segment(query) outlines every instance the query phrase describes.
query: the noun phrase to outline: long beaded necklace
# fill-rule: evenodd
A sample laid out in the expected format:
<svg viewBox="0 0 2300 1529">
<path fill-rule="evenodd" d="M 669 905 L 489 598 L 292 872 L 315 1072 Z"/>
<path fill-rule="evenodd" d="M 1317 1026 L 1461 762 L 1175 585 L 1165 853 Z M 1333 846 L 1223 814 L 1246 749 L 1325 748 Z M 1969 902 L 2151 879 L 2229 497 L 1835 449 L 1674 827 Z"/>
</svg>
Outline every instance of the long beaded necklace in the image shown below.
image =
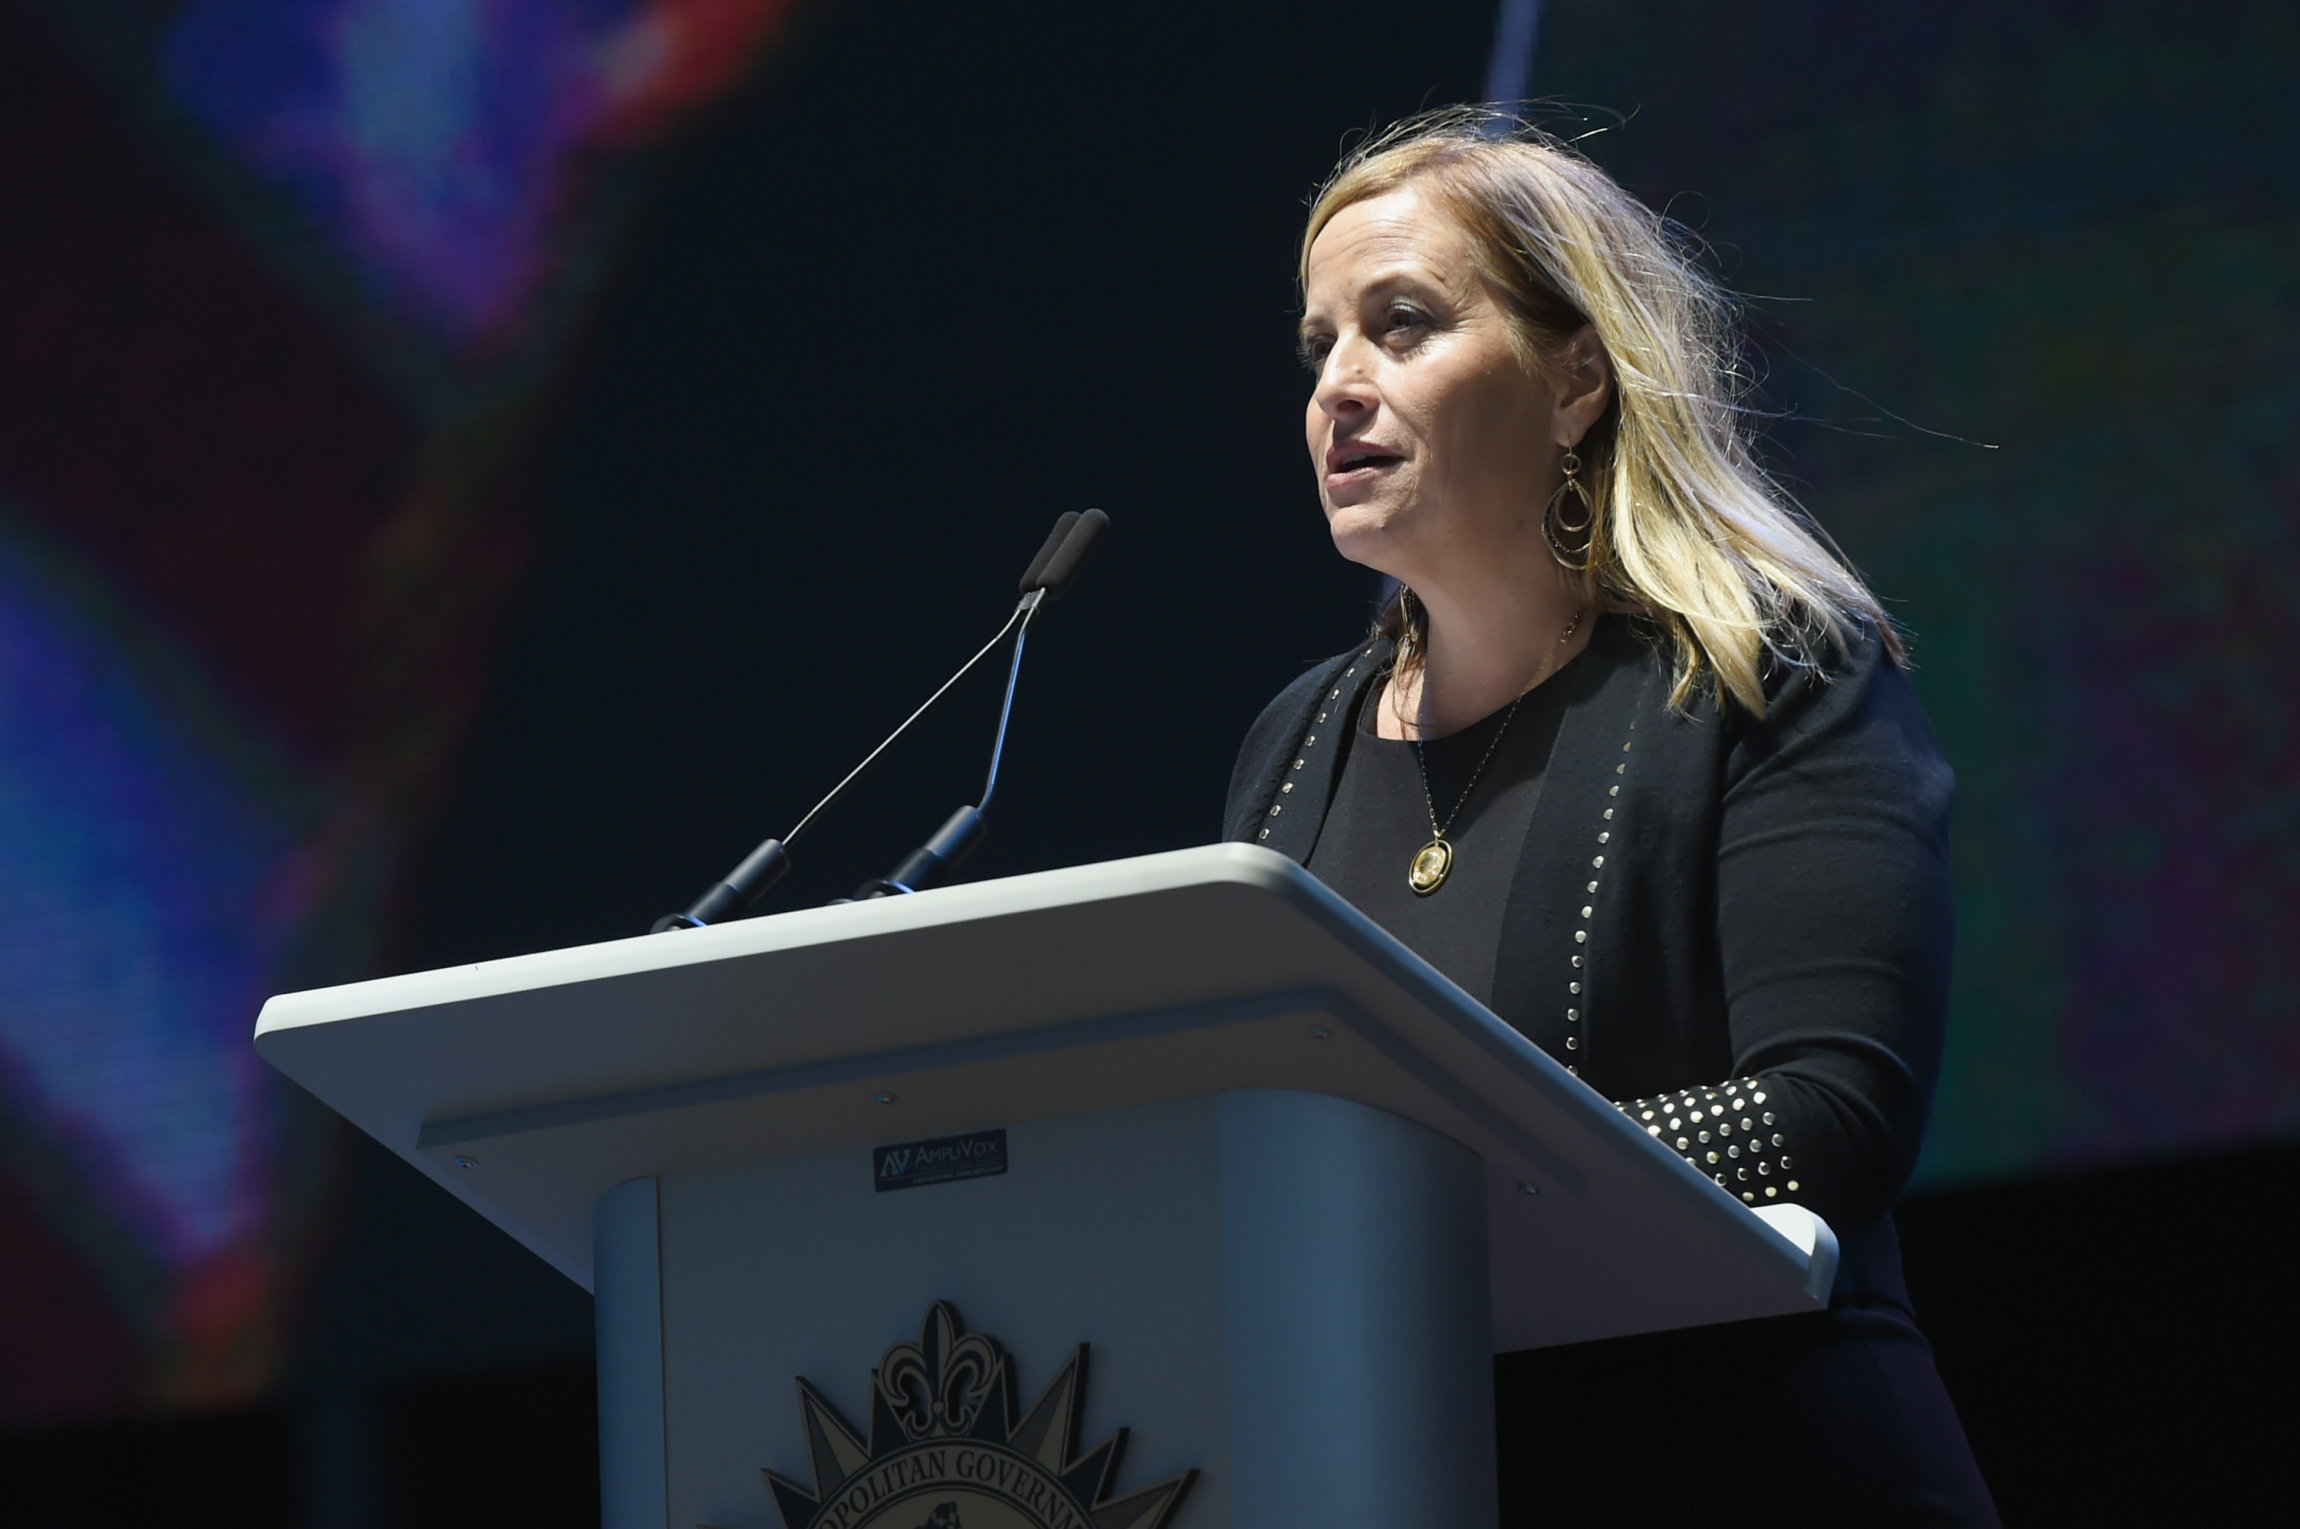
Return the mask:
<svg viewBox="0 0 2300 1529">
<path fill-rule="evenodd" d="M 1449 875 L 1455 859 L 1455 848 L 1445 835 L 1462 811 L 1494 755 L 1524 697 L 1548 678 L 1556 663 L 1557 653 L 1570 643 L 1578 629 L 1583 612 L 1577 609 L 1536 680 L 1514 699 L 1449 815 L 1440 823 L 1431 793 L 1421 737 L 1413 739 L 1415 757 L 1434 837 L 1411 858 L 1408 874 L 1409 887 L 1419 896 L 1427 896 L 1440 889 Z"/>
</svg>

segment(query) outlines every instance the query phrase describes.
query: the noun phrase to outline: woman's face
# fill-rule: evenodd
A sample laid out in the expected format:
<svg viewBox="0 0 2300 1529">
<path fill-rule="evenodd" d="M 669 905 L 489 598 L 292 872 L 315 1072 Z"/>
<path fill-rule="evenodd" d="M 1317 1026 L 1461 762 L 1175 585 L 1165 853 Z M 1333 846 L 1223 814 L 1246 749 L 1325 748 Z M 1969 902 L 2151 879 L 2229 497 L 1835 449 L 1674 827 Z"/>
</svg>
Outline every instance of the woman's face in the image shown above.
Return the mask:
<svg viewBox="0 0 2300 1529">
<path fill-rule="evenodd" d="M 1515 557 L 1540 544 L 1539 520 L 1559 476 L 1558 393 L 1521 364 L 1502 308 L 1475 267 L 1468 237 L 1438 204 L 1411 186 L 1347 206 L 1330 220 L 1311 246 L 1301 339 L 1304 358 L 1317 377 L 1306 411 L 1306 436 L 1331 533 L 1343 556 L 1427 590 L 1454 569 Z"/>
</svg>

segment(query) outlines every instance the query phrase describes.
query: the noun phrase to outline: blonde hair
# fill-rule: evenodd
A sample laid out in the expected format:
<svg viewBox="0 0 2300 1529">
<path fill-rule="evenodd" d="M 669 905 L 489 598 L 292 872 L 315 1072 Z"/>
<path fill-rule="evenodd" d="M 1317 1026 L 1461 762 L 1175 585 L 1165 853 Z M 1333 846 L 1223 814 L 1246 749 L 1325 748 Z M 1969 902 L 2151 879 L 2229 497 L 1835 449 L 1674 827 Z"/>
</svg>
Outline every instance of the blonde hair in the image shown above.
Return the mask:
<svg viewBox="0 0 2300 1529">
<path fill-rule="evenodd" d="M 1613 365 L 1614 391 L 1603 416 L 1576 446 L 1594 503 L 1583 583 L 1593 602 L 1641 615 L 1662 629 L 1673 655 L 1672 705 L 1682 707 L 1706 683 L 1762 714 L 1765 657 L 1822 670 L 1827 652 L 1843 653 L 1855 625 L 1870 625 L 1894 662 L 1904 659 L 1900 637 L 1881 605 L 1804 513 L 1758 464 L 1749 441 L 1735 304 L 1698 266 L 1695 241 L 1564 144 L 1515 120 L 1480 108 L 1449 108 L 1399 123 L 1350 152 L 1317 193 L 1303 237 L 1299 272 L 1306 290 L 1310 246 L 1344 207 L 1409 186 L 1428 189 L 1468 234 L 1481 273 L 1501 299 L 1522 361 L 1537 375 L 1556 375 L 1570 343 L 1590 327 Z M 1427 638 L 1420 603 L 1404 590 L 1383 612 L 1379 629 L 1398 640 L 1398 666 L 1415 665 Z"/>
</svg>

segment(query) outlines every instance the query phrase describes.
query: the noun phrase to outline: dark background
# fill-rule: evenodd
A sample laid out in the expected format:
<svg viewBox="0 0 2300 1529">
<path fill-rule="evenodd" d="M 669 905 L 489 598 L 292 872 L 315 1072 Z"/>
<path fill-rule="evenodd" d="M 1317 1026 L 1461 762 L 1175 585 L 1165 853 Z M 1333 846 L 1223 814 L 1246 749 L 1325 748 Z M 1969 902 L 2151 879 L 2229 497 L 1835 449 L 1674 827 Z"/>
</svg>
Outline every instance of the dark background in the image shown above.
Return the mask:
<svg viewBox="0 0 2300 1529">
<path fill-rule="evenodd" d="M 1301 459 L 1292 262 L 1306 195 L 1351 131 L 1483 91 L 1496 19 L 1487 5 L 1005 5 L 990 11 L 821 0 L 761 63 L 618 182 L 615 234 L 590 234 L 595 280 L 548 352 L 440 430 L 402 387 L 366 447 L 379 461 L 482 457 L 455 481 L 498 529 L 446 540 L 403 608 L 474 608 L 435 728 L 444 739 L 401 779 L 372 737 L 414 724 L 375 700 L 353 758 L 406 826 L 370 911 L 369 971 L 421 969 L 635 933 L 791 819 L 992 629 L 1053 514 L 1097 503 L 1116 527 L 1080 590 L 1035 636 L 995 823 L 969 878 L 1140 853 L 1211 839 L 1235 742 L 1270 693 L 1364 627 L 1370 580 L 1331 556 Z M 2135 1033 L 2249 1016 L 2223 1043 L 2290 1060 L 2290 959 L 2241 945 L 2199 961 L 2200 924 L 2281 940 L 2295 880 L 2290 680 L 2259 667 L 2289 629 L 2294 462 L 2293 281 L 2246 255 L 2291 229 L 2294 30 L 2261 6 L 1955 5 L 1857 21 L 1826 5 L 1614 5 L 1546 6 L 1528 88 L 1631 188 L 1705 231 L 1729 282 L 1759 294 L 1773 458 L 1915 629 L 1921 686 L 1964 783 L 1959 860 L 1966 939 L 1942 1151 L 1901 1213 L 1915 1299 L 2009 1523 L 2196 1521 L 2280 1503 L 2295 1330 L 2275 1277 L 2295 1214 L 2292 1094 L 2231 1103 L 2203 1062 L 2086 1030 L 2123 1000 L 2070 1001 L 2065 988 L 2166 928 L 2153 962 L 2188 965 L 2178 1000 L 2116 1021 Z M 10 1522 L 519 1526 L 596 1521 L 588 1298 L 365 1141 L 334 1137 L 267 1381 L 230 1402 L 32 1416 L 0 1439 L 0 1510 Z M 977 788 L 997 685 L 980 676 L 812 833 L 769 908 L 815 905 L 886 869 Z M 50 102 L 0 140 L 20 179 L 105 98 L 48 10 L 0 8 L 0 81 Z M 2096 695 L 2105 713 L 2162 703 L 2201 757 L 2232 731 L 2254 748 L 2236 785 L 2170 755 L 2159 778 L 2052 695 Z M 2190 891 L 2174 814 L 2119 840 L 2136 800 L 2227 787 L 2266 838 L 2205 848 Z M 2219 595 L 2148 583 L 2099 548 L 2170 543 Z M 2086 667 L 2139 628 L 2188 670 Z M 20 492 L 73 437 L 0 452 Z M 2224 672 L 2251 687 L 2200 722 L 2180 708 Z M 200 223 L 150 201 L 122 240 Z M 2164 1120 L 2118 1105 L 2162 1086 L 2189 1101 Z M 2126 457 L 2182 442 L 2159 485 Z M 2248 898 L 2228 914 L 2207 885 L 2222 871 Z M 2144 902 L 2087 899 L 2128 872 Z M 50 490 L 53 533 L 86 519 Z"/>
</svg>

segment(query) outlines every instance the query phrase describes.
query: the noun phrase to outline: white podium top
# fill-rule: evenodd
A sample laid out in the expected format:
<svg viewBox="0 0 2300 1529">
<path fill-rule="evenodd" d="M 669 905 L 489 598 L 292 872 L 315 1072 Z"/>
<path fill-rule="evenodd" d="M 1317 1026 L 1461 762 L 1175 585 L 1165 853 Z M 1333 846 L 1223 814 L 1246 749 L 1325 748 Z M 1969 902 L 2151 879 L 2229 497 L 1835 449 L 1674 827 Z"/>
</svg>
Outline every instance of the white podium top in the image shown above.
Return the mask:
<svg viewBox="0 0 2300 1529">
<path fill-rule="evenodd" d="M 1834 1274 L 1835 1239 L 1796 1206 L 1751 1212 L 1291 861 L 1253 846 L 1219 845 L 285 995 L 264 1005 L 254 1040 L 264 1058 L 588 1289 L 593 1203 L 618 1182 L 1249 1088 L 1293 1089 L 1345 1097 L 1413 1119 L 1474 1149 L 1487 1161 L 1497 1351 L 1819 1308 Z"/>
</svg>

